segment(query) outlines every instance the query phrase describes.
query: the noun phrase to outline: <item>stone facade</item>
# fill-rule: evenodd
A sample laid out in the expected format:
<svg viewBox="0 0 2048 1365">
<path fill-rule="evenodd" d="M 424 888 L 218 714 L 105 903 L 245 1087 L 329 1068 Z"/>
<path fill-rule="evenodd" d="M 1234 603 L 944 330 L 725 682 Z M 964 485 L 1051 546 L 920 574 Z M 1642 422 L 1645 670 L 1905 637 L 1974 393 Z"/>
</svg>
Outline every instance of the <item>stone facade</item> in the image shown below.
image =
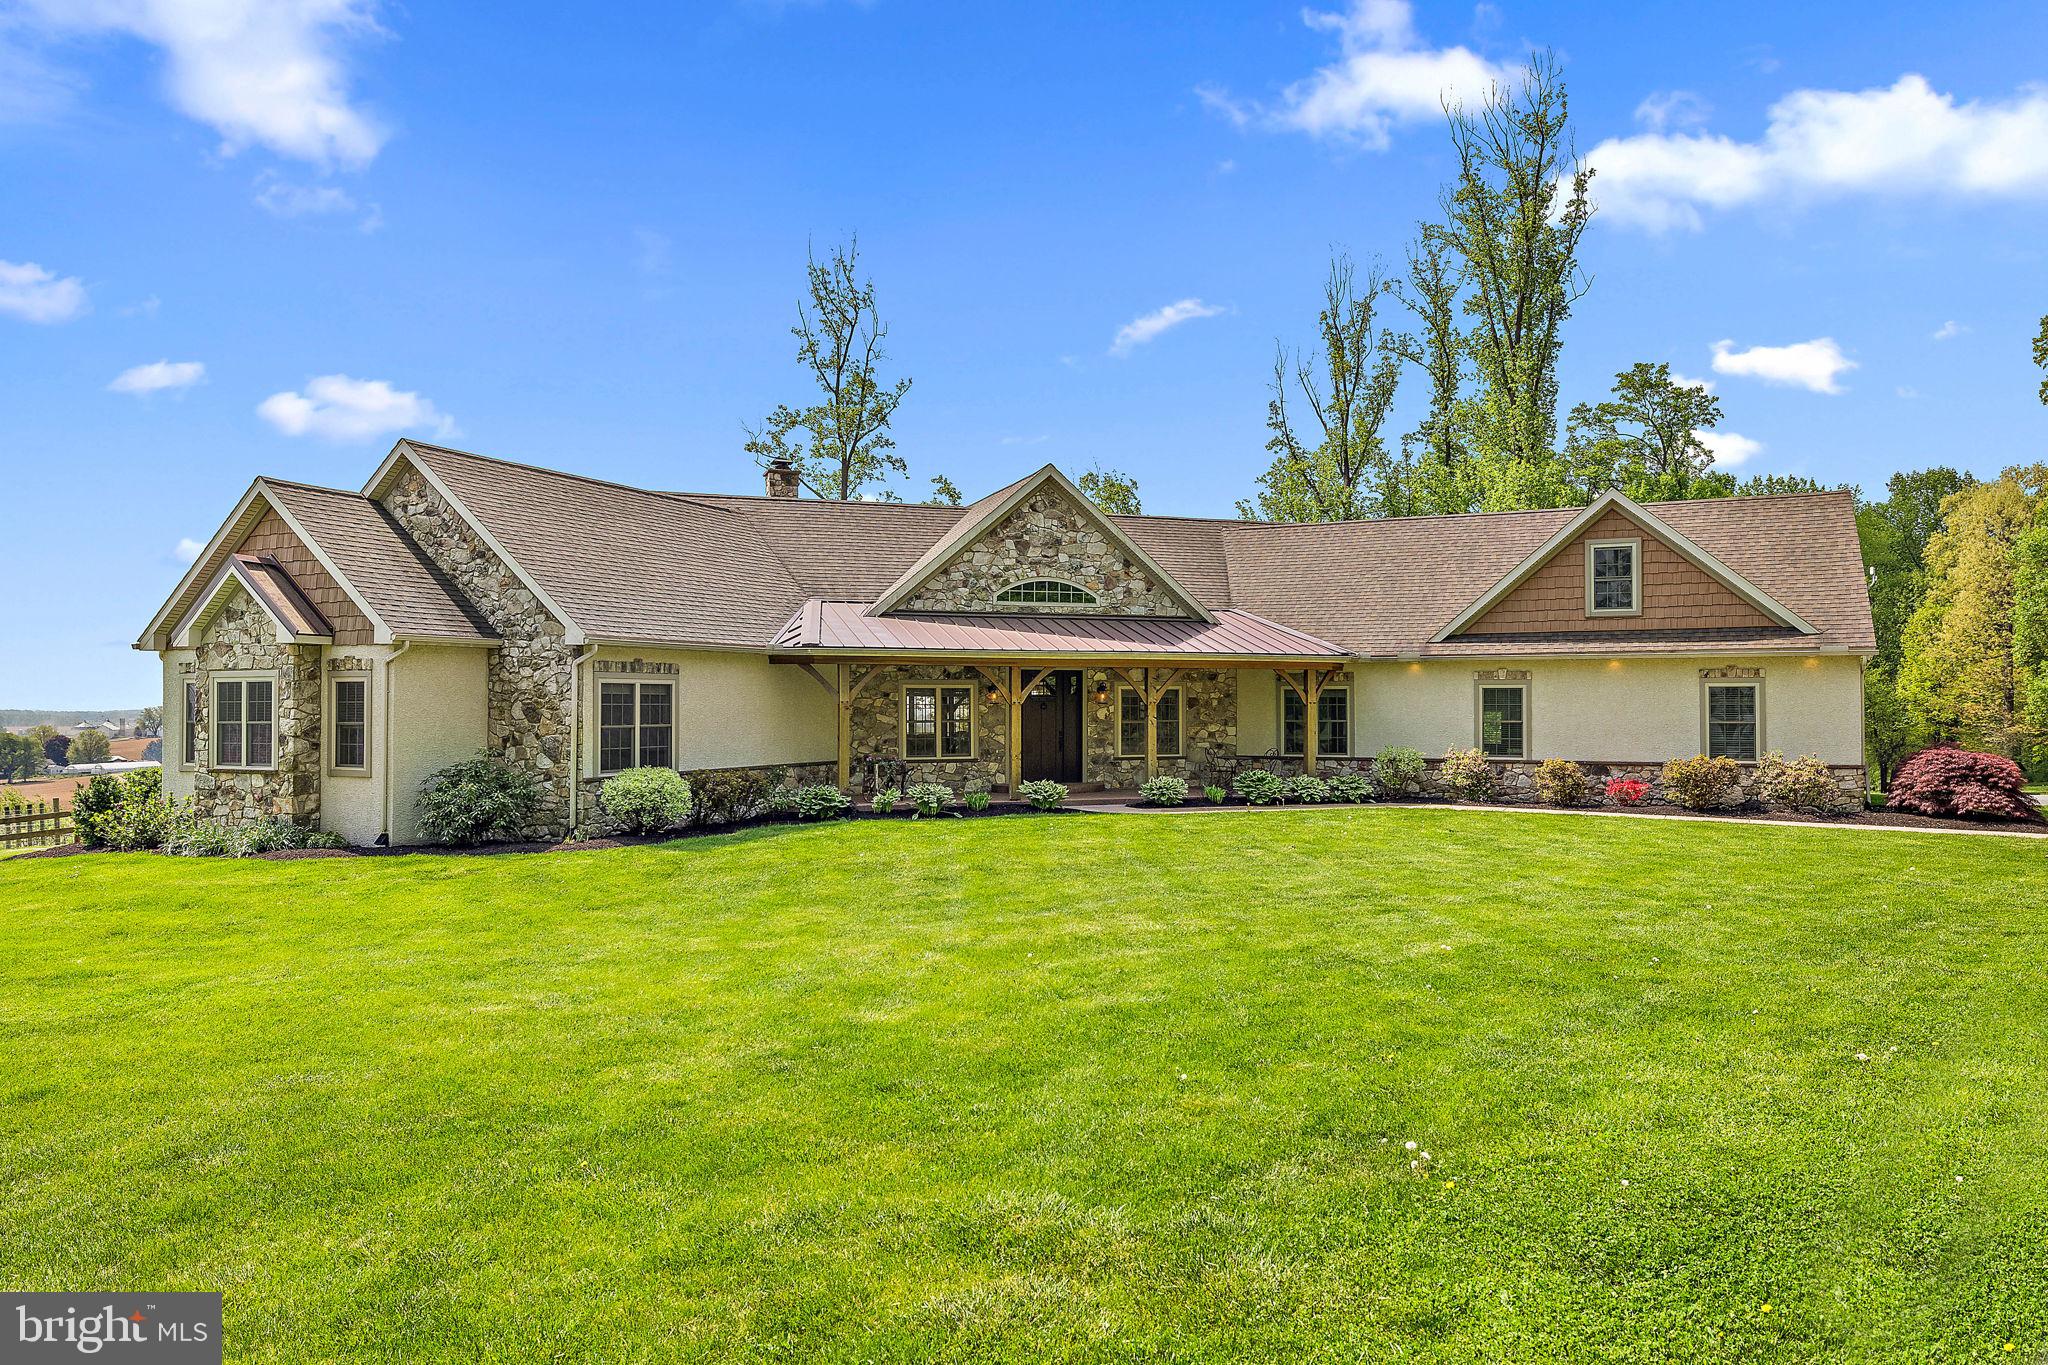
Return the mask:
<svg viewBox="0 0 2048 1365">
<path fill-rule="evenodd" d="M 407 468 L 382 499 L 388 511 L 503 638 L 488 666 L 488 742 L 492 753 L 534 772 L 543 783 L 544 799 L 535 824 L 522 837 L 555 837 L 567 832 L 574 767 L 575 717 L 571 709 L 573 650 L 566 642 L 565 627 L 415 470 Z"/>
<path fill-rule="evenodd" d="M 918 612 L 1002 611 L 1071 614 L 1078 612 L 1131 616 L 1193 617 L 1200 614 L 1160 584 L 1152 573 L 1103 528 L 1102 522 L 1054 485 L 1042 485 L 998 523 L 943 564 L 897 609 Z M 1100 606 L 996 604 L 994 595 L 1019 581 L 1044 578 L 1064 580 L 1095 594 Z"/>
<path fill-rule="evenodd" d="M 910 682 L 954 682 L 974 687 L 975 752 L 970 759 L 909 760 L 909 782 L 937 782 L 961 792 L 975 787 L 986 789 L 1007 784 L 1007 737 L 1009 714 L 1006 702 L 988 700 L 989 681 L 971 668 L 932 665 L 891 667 L 871 682 L 855 701 L 851 721 L 851 745 L 857 786 L 861 781 L 864 755 L 895 759 L 901 755 L 902 688 Z"/>
<path fill-rule="evenodd" d="M 273 620 L 238 586 L 203 630 L 189 677 L 199 683 L 195 736 L 199 765 L 194 781 L 194 811 L 201 818 L 238 826 L 277 816 L 309 828 L 318 824 L 320 803 L 321 683 L 320 646 L 279 644 Z M 213 681 L 219 674 L 260 671 L 274 676 L 273 719 L 274 766 L 266 770 L 211 767 Z"/>
<path fill-rule="evenodd" d="M 1157 770 L 1160 775 L 1180 776 L 1195 784 L 1210 781 L 1219 773 L 1234 770 L 1237 745 L 1237 680 L 1233 670 L 1188 670 L 1177 673 L 1170 684 L 1181 689 L 1183 735 L 1180 756 L 1159 756 Z M 1083 701 L 1087 735 L 1083 780 L 1113 788 L 1135 788 L 1145 780 L 1144 756 L 1125 757 L 1118 754 L 1121 723 L 1121 689 L 1130 685 L 1123 674 L 1096 668 L 1085 673 Z"/>
</svg>

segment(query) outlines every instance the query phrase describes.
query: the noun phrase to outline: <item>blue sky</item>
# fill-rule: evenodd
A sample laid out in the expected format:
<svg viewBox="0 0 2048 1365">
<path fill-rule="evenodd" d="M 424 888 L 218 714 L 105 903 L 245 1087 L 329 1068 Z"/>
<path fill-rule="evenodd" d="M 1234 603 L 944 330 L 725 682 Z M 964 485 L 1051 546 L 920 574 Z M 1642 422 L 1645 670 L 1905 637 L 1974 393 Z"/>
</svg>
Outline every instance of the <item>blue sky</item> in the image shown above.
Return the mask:
<svg viewBox="0 0 2048 1365">
<path fill-rule="evenodd" d="M 1042 462 L 1128 469 L 1152 511 L 1226 516 L 1263 464 L 1264 388 L 1275 338 L 1306 343 L 1329 248 L 1396 261 L 1450 168 L 1435 91 L 1481 80 L 1540 45 L 1558 52 L 1603 209 L 1583 248 L 1594 286 L 1568 329 L 1564 403 L 1601 396 L 1618 368 L 1657 359 L 1715 385 L 1742 468 L 1877 485 L 1893 470 L 1944 461 L 1982 472 L 2041 455 L 2048 430 L 2026 344 L 2048 303 L 2048 10 L 2038 4 L 1633 6 L 1329 4 L 983 6 L 735 0 L 660 7 L 375 5 L 366 0 L 0 0 L 0 452 L 33 514 L 11 516 L 15 586 L 0 602 L 0 706 L 113 706 L 153 697 L 155 661 L 126 647 L 182 571 L 180 541 L 204 541 L 255 473 L 357 487 L 399 433 L 655 487 L 753 491 L 740 425 L 803 393 L 788 338 L 806 244 L 858 232 L 892 329 L 893 372 L 915 377 L 896 429 L 918 485 L 943 472 L 972 497 Z"/>
</svg>

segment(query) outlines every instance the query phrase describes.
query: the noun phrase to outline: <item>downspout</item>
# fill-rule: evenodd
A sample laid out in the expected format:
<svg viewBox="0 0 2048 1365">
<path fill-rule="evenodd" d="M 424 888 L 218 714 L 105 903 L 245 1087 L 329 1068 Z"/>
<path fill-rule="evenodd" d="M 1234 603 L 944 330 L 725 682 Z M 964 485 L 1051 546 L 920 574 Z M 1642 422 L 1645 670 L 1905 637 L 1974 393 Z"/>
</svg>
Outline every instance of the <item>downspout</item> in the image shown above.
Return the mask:
<svg viewBox="0 0 2048 1365">
<path fill-rule="evenodd" d="M 412 641 L 406 638 L 383 661 L 383 692 L 380 730 L 381 734 L 381 842 L 388 847 L 392 843 L 391 798 L 392 766 L 393 697 L 394 691 L 392 664 L 410 649 Z"/>
<path fill-rule="evenodd" d="M 581 725 L 579 709 L 580 677 L 582 666 L 592 658 L 598 646 L 594 643 L 587 643 L 572 658 L 568 706 L 570 726 L 567 761 L 569 765 L 568 826 L 565 837 L 573 838 L 577 829 L 581 774 Z"/>
</svg>

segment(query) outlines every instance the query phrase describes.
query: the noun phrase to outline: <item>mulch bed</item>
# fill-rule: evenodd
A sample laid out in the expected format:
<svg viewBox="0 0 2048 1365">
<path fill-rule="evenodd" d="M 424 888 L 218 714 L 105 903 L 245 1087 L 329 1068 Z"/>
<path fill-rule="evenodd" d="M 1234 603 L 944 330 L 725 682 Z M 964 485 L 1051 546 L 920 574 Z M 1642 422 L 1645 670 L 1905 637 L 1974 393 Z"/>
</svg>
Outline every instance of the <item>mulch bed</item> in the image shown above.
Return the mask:
<svg viewBox="0 0 2048 1365">
<path fill-rule="evenodd" d="M 604 850 L 727 835 L 774 827 L 835 822 L 806 822 L 783 816 L 738 823 L 694 825 L 662 835 L 617 835 L 556 842 L 537 841 L 497 843 L 474 847 L 414 846 L 281 850 L 247 856 L 258 860 L 289 861 L 306 859 L 428 855 L 462 857 Z M 1697 812 L 1674 806 L 1639 806 L 1628 811 L 1670 818 L 1788 822 L 1826 826 L 1875 826 L 1907 828 L 2048 833 L 2048 823 L 1938 817 L 1885 809 L 1867 810 L 1848 816 L 1824 817 L 1801 812 L 1745 809 Z M 952 808 L 936 819 L 970 819 L 1038 815 L 1083 815 L 1105 811 L 1104 807 L 1072 806 L 1041 812 L 1024 803 L 996 802 L 983 811 Z M 1430 797 L 1409 797 L 1368 803 L 1391 807 L 1553 809 L 1535 802 L 1470 803 Z M 32 850 L 13 855 L 15 859 L 57 858 L 105 851 L 74 843 Z M 907 807 L 883 814 L 858 807 L 839 819 L 857 821 L 901 821 L 917 818 Z M 1244 808 L 1248 803 L 1232 795 L 1219 805 Z M 1618 807 L 1586 807 L 1581 809 L 1625 813 Z M 1181 809 L 1199 809 L 1212 803 L 1191 801 Z M 1323 809 L 1342 808 L 1334 802 Z"/>
</svg>

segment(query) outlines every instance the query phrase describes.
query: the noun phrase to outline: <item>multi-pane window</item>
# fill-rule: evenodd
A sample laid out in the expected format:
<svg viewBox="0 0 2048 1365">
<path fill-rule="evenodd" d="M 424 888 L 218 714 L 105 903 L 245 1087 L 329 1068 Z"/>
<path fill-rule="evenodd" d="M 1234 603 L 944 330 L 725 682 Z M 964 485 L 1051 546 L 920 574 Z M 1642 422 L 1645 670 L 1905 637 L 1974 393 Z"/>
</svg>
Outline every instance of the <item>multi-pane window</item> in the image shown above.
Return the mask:
<svg viewBox="0 0 2048 1365">
<path fill-rule="evenodd" d="M 1043 605 L 1097 605 L 1098 599 L 1096 595 L 1077 585 L 1060 580 L 1042 579 L 1021 582 L 1004 589 L 996 594 L 995 601 L 999 603 Z"/>
<path fill-rule="evenodd" d="M 1479 746 L 1484 756 L 1491 758 L 1526 758 L 1527 690 L 1522 685 L 1481 686 L 1479 704 Z"/>
<path fill-rule="evenodd" d="M 634 767 L 671 767 L 673 763 L 673 683 L 602 681 L 599 689 L 599 764 L 601 772 L 615 772 Z"/>
<path fill-rule="evenodd" d="M 971 758 L 973 751 L 973 708 L 974 688 L 969 685 L 928 685 L 905 687 L 903 694 L 903 755 L 906 759 Z"/>
<path fill-rule="evenodd" d="M 270 679 L 219 679 L 215 681 L 211 725 L 214 767 L 268 768 L 274 765 L 274 681 Z"/>
<path fill-rule="evenodd" d="M 1622 542 L 1596 542 L 1589 546 L 1589 611 L 1594 614 L 1609 613 L 1620 614 L 1633 613 L 1638 610 L 1637 546 L 1634 541 Z"/>
<path fill-rule="evenodd" d="M 1726 757 L 1741 761 L 1753 761 L 1758 757 L 1760 700 L 1758 685 L 1754 682 L 1725 684 L 1708 684 L 1706 688 L 1706 750 L 1709 757 Z"/>
<path fill-rule="evenodd" d="M 1145 756 L 1145 721 L 1143 695 L 1135 688 L 1125 687 L 1120 689 L 1119 714 L 1119 756 L 1128 758 Z M 1155 717 L 1156 751 L 1159 756 L 1179 757 L 1182 753 L 1181 732 L 1181 688 L 1167 688 L 1158 701 Z"/>
<path fill-rule="evenodd" d="M 337 679 L 333 684 L 332 709 L 332 766 L 337 769 L 363 769 L 368 767 L 368 681 L 364 679 Z"/>
<path fill-rule="evenodd" d="M 197 762 L 197 738 L 200 692 L 200 684 L 188 681 L 185 685 L 185 696 L 182 739 L 182 762 L 189 767 Z"/>
<path fill-rule="evenodd" d="M 1341 755 L 1349 753 L 1349 693 L 1347 688 L 1331 687 L 1324 690 L 1318 698 L 1317 753 L 1324 755 Z M 1302 755 L 1305 736 L 1304 723 L 1306 708 L 1302 697 L 1290 686 L 1282 684 L 1282 752 L 1286 755 Z"/>
</svg>

